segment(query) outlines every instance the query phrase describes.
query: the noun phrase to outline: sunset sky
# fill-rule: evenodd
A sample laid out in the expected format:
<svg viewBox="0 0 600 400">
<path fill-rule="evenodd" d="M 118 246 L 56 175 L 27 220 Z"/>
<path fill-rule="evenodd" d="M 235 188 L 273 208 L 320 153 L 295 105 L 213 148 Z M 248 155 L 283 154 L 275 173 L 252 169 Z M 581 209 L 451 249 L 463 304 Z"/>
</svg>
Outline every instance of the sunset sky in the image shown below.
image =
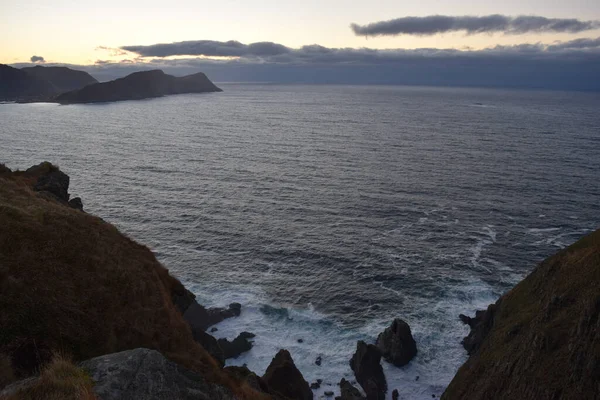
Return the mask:
<svg viewBox="0 0 600 400">
<path fill-rule="evenodd" d="M 100 60 L 116 61 L 133 56 L 105 49 L 126 46 L 201 40 L 225 41 L 234 40 L 246 43 L 269 41 L 293 48 L 314 44 L 332 48 L 349 47 L 353 48 L 392 49 L 436 48 L 479 49 L 500 45 L 528 43 L 566 41 L 578 38 L 600 38 L 600 30 L 596 29 L 575 33 L 538 32 L 521 34 L 487 33 L 469 35 L 459 32 L 423 36 L 407 35 L 371 37 L 356 36 L 350 28 L 350 23 L 365 24 L 410 16 L 446 15 L 452 16 L 501 14 L 509 16 L 526 15 L 537 15 L 549 18 L 575 18 L 585 21 L 600 20 L 600 0 L 549 1 L 545 0 L 507 0 L 503 1 L 481 0 L 444 1 L 438 0 L 405 1 L 391 0 L 367 1 L 320 0 L 286 1 L 277 0 L 217 1 L 182 0 L 174 2 L 106 0 L 101 2 L 85 0 L 1 0 L 0 5 L 0 62 L 10 64 L 28 62 L 33 55 L 41 56 L 48 62 L 88 65 Z"/>
</svg>

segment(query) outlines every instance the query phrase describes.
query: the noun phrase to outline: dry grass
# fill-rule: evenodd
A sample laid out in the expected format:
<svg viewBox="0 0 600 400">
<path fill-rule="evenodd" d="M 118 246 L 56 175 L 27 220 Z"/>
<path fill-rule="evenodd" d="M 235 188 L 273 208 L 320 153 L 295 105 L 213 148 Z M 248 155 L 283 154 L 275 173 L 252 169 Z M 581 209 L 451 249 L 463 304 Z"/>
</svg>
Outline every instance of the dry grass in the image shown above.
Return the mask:
<svg viewBox="0 0 600 400">
<path fill-rule="evenodd" d="M 149 249 L 127 238 L 113 226 L 96 217 L 69 208 L 37 195 L 29 188 L 35 180 L 34 174 L 0 172 L 0 294 L 0 353 L 8 356 L 12 361 L 12 371 L 17 379 L 31 375 L 51 360 L 54 353 L 69 354 L 76 361 L 114 352 L 141 347 L 156 349 L 172 360 L 200 373 L 208 380 L 231 386 L 239 397 L 246 399 L 257 398 L 257 394 L 242 388 L 223 373 L 214 360 L 192 337 L 189 327 L 172 303 L 171 292 L 182 286 L 155 258 Z"/>
<path fill-rule="evenodd" d="M 19 390 L 15 393 L 6 397 L 6 400 L 97 400 L 93 392 L 93 381 L 83 369 L 77 367 L 68 359 L 57 355 L 42 371 L 39 377 L 31 386 L 27 386 Z"/>
</svg>

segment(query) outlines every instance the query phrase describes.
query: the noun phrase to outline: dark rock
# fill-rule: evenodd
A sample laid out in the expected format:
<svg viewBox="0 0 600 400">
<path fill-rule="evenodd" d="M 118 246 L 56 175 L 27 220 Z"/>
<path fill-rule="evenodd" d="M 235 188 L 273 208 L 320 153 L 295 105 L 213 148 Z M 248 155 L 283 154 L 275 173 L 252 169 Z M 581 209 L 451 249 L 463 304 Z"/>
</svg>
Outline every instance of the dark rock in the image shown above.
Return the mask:
<svg viewBox="0 0 600 400">
<path fill-rule="evenodd" d="M 232 341 L 230 342 L 226 339 L 222 338 L 217 341 L 220 347 L 223 351 L 224 357 L 226 359 L 233 358 L 237 358 L 241 354 L 248 351 L 252 348 L 252 343 L 248 340 L 256 336 L 252 333 L 246 332 L 242 332 Z"/>
<path fill-rule="evenodd" d="M 207 383 L 203 377 L 167 359 L 157 351 L 146 349 L 137 349 L 101 356 L 79 364 L 87 371 L 94 382 L 94 392 L 99 399 L 106 400 L 128 400 L 132 399 L 159 400 L 179 399 L 186 400 L 206 399 L 225 400 L 233 400 L 234 396 L 226 388 L 213 384 Z"/>
<path fill-rule="evenodd" d="M 303 343 L 304 341 L 304 340 L 300 338 L 300 339 L 297 340 L 298 343 Z"/>
<path fill-rule="evenodd" d="M 68 202 L 68 205 L 72 208 L 82 211 L 83 211 L 83 205 L 82 201 L 80 197 L 76 197 L 72 199 L 71 198 Z"/>
<path fill-rule="evenodd" d="M 398 400 L 399 398 L 399 393 L 397 389 L 394 389 L 392 392 L 392 400 Z"/>
<path fill-rule="evenodd" d="M 239 316 L 241 313 L 241 304 L 236 302 L 229 304 L 229 309 L 231 312 L 233 316 Z"/>
<path fill-rule="evenodd" d="M 357 388 L 356 388 L 349 382 L 343 378 L 342 378 L 339 384 L 341 391 L 341 396 L 338 397 L 342 400 L 363 400 L 365 399 Z"/>
<path fill-rule="evenodd" d="M 415 382 L 416 380 L 417 382 L 420 378 L 420 376 L 416 376 Z"/>
<path fill-rule="evenodd" d="M 494 304 L 490 304 L 486 310 L 481 310 L 476 312 L 475 317 L 471 318 L 462 314 L 459 317 L 463 323 L 467 324 L 471 329 L 470 333 L 462 341 L 463 346 L 467 351 L 470 356 L 478 350 L 485 338 L 492 328 L 494 324 L 494 320 L 496 311 L 499 306 L 500 300 Z"/>
<path fill-rule="evenodd" d="M 53 67 L 42 66 L 38 66 L 21 68 L 23 71 L 36 78 L 50 82 L 55 89 L 57 94 L 82 88 L 88 85 L 98 83 L 98 81 L 86 72 L 75 70 L 65 67 L 51 66 Z"/>
<path fill-rule="evenodd" d="M 377 338 L 376 344 L 385 359 L 396 366 L 400 367 L 408 364 L 417 353 L 416 343 L 412 335 L 409 325 L 404 321 L 400 319 L 395 319 L 392 323 L 390 327 L 386 328 Z"/>
<path fill-rule="evenodd" d="M 314 390 L 319 389 L 321 385 L 319 382 L 314 382 L 310 384 L 310 388 Z"/>
<path fill-rule="evenodd" d="M 25 172 L 34 175 L 38 175 L 38 179 L 33 188 L 35 191 L 51 193 L 54 196 L 61 202 L 68 203 L 69 199 L 68 189 L 69 187 L 69 176 L 64 173 L 54 166 L 46 162 L 30 168 Z"/>
<path fill-rule="evenodd" d="M 173 303 L 181 314 L 184 315 L 186 311 L 195 301 L 196 296 L 182 285 L 178 285 L 177 287 L 173 289 L 172 294 L 172 299 Z"/>
<path fill-rule="evenodd" d="M 228 309 L 222 308 L 211 308 L 207 309 L 193 300 L 186 309 L 183 315 L 184 318 L 193 329 L 199 329 L 205 331 L 211 326 L 216 324 L 228 318 L 239 316 L 241 307 L 238 303 L 232 303 Z"/>
<path fill-rule="evenodd" d="M 323 380 L 321 379 L 317 379 L 317 382 L 320 386 L 322 384 Z"/>
<path fill-rule="evenodd" d="M 240 367 L 236 366 L 224 367 L 224 371 L 237 380 L 241 382 L 246 382 L 247 384 L 258 392 L 269 393 L 268 385 L 266 383 L 263 379 L 250 370 L 245 366 Z"/>
<path fill-rule="evenodd" d="M 211 333 L 215 333 L 214 332 L 218 331 L 218 328 L 214 327 L 212 327 L 210 331 Z"/>
<path fill-rule="evenodd" d="M 5 164 L 1 163 L 0 164 L 0 174 L 7 173 L 12 173 L 11 169 L 7 167 L 6 166 Z"/>
<path fill-rule="evenodd" d="M 204 331 L 196 329 L 193 329 L 192 332 L 194 340 L 200 344 L 217 362 L 223 368 L 226 358 L 227 358 L 224 350 L 221 345 L 221 342 L 209 334 Z"/>
<path fill-rule="evenodd" d="M 377 347 L 373 345 L 368 345 L 363 341 L 357 341 L 357 350 L 350 361 L 351 370 L 353 370 L 357 380 L 367 395 L 367 400 L 385 400 L 385 395 L 387 391 L 387 385 L 383 371 L 380 363 L 381 357 L 381 353 Z"/>
<path fill-rule="evenodd" d="M 317 356 L 316 361 L 315 359 L 315 363 L 317 366 L 321 366 L 322 362 L 322 358 L 321 356 Z"/>
<path fill-rule="evenodd" d="M 334 392 L 332 391 L 325 391 L 324 394 L 326 397 L 332 397 L 334 394 Z"/>
<path fill-rule="evenodd" d="M 271 391 L 288 398 L 292 400 L 313 400 L 313 394 L 308 384 L 305 380 L 300 372 L 296 367 L 288 350 L 280 350 L 273 359 L 266 371 L 263 377 Z"/>
<path fill-rule="evenodd" d="M 218 92 L 223 91 L 217 87 L 202 73 L 198 73 L 182 77 L 177 77 L 165 74 L 162 70 L 152 70 L 133 73 L 125 77 L 108 82 L 92 84 L 76 90 L 60 94 L 53 101 L 63 104 L 109 102 L 127 100 L 137 100 L 164 96 L 172 94 Z"/>
</svg>

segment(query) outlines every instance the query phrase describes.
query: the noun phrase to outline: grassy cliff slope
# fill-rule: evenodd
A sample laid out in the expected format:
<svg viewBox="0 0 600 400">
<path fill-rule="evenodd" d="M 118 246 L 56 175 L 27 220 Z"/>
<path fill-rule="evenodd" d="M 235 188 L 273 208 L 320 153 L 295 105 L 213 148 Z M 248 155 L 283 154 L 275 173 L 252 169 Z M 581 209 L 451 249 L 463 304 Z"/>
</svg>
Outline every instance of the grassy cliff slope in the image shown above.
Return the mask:
<svg viewBox="0 0 600 400">
<path fill-rule="evenodd" d="M 480 346 L 460 369 L 441 398 L 446 400 L 463 399 L 504 399 L 535 400 L 554 399 L 600 399 L 600 230 L 583 238 L 571 246 L 546 259 L 525 279 L 501 298 L 486 319 L 489 323 Z"/>
<path fill-rule="evenodd" d="M 240 398 L 252 398 L 252 394 L 235 386 L 200 345 L 194 341 L 189 327 L 173 304 L 172 293 L 183 290 L 183 286 L 159 263 L 148 248 L 129 239 L 108 223 L 99 218 L 69 207 L 42 193 L 31 190 L 39 176 L 56 168 L 47 163 L 30 172 L 11 172 L 0 165 L 0 381 L 4 385 L 13 380 L 29 376 L 51 361 L 57 353 L 64 354 L 78 361 L 105 354 L 141 347 L 156 349 L 172 360 L 202 374 L 207 380 L 230 386 Z"/>
</svg>

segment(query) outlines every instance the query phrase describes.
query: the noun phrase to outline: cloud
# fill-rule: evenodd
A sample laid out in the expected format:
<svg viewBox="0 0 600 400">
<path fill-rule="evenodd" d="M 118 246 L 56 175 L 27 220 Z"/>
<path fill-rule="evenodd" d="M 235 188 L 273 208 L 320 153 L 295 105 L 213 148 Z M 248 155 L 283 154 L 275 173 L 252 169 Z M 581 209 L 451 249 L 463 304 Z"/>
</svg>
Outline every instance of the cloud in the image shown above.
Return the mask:
<svg viewBox="0 0 600 400">
<path fill-rule="evenodd" d="M 247 45 L 236 41 L 231 41 L 223 42 L 208 40 L 200 40 L 196 41 L 188 41 L 164 44 L 158 44 L 147 46 L 124 46 L 120 48 L 126 51 L 133 52 L 145 57 L 162 57 L 184 55 L 199 55 L 211 57 L 245 57 L 254 56 L 258 57 L 279 55 L 287 53 L 290 49 L 282 45 L 270 42 L 260 42 Z"/>
<path fill-rule="evenodd" d="M 217 59 L 205 59 L 204 62 L 225 63 L 245 63 L 308 64 L 372 64 L 395 63 L 421 58 L 442 60 L 449 57 L 455 57 L 467 59 L 482 57 L 539 59 L 544 58 L 586 58 L 592 56 L 600 56 L 600 39 L 581 38 L 570 41 L 547 44 L 536 43 L 507 46 L 498 46 L 481 50 L 435 49 L 428 48 L 414 49 L 380 49 L 358 48 L 329 48 L 315 44 L 293 49 L 277 43 L 265 42 L 246 44 L 235 41 L 224 42 L 201 40 L 142 46 L 123 46 L 124 49 L 146 59 L 152 57 L 157 61 L 166 57 L 177 56 L 188 56 L 217 57 Z"/>
<path fill-rule="evenodd" d="M 34 63 L 45 63 L 45 61 L 44 57 L 35 55 L 33 55 L 30 59 L 31 62 Z"/>
<path fill-rule="evenodd" d="M 577 33 L 600 28 L 600 21 L 584 21 L 576 19 L 549 18 L 538 16 L 517 16 L 515 17 L 495 14 L 486 16 L 455 16 L 435 15 L 423 17 L 406 17 L 385 21 L 376 22 L 365 25 L 359 25 L 355 23 L 350 25 L 355 34 L 359 36 L 384 36 L 407 35 L 425 36 L 451 32 L 464 32 L 468 34 L 493 33 L 515 34 L 534 33 Z"/>
<path fill-rule="evenodd" d="M 126 55 L 127 53 L 126 51 L 119 49 L 121 48 L 116 48 L 105 46 L 98 46 L 94 49 L 97 51 L 104 51 L 108 52 L 110 56 L 117 56 Z"/>
</svg>

